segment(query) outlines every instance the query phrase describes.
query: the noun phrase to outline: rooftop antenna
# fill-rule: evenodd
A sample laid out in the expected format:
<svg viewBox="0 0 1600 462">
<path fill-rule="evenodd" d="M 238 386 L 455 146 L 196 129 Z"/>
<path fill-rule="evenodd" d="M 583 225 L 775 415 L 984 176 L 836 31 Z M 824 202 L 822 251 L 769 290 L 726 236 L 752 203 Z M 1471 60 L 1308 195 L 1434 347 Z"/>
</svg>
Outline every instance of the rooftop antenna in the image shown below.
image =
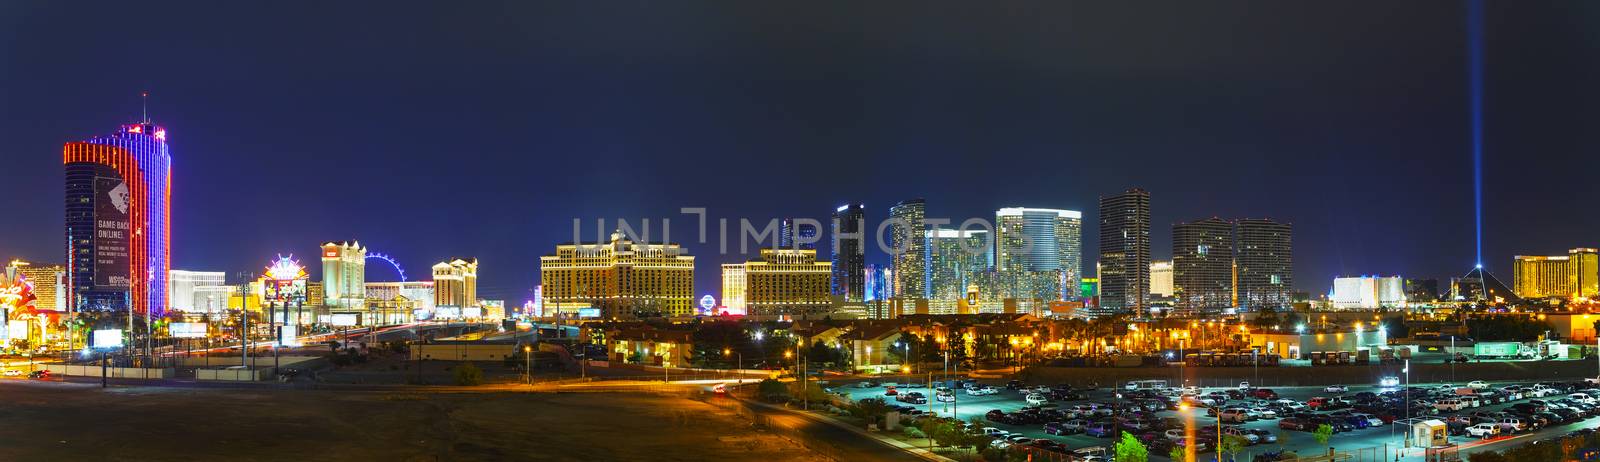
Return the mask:
<svg viewBox="0 0 1600 462">
<path fill-rule="evenodd" d="M 142 120 L 142 124 L 149 124 L 150 122 L 148 115 L 148 98 L 149 94 L 147 89 L 141 92 L 142 100 L 142 113 L 143 111 Z"/>
</svg>

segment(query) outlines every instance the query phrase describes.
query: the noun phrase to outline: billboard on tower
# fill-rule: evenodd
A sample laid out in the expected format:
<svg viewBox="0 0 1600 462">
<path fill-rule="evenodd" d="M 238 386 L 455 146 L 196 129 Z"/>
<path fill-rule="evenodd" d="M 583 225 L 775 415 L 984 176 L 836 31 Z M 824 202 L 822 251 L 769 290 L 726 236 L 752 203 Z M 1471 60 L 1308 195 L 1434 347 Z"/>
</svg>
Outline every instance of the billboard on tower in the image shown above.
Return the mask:
<svg viewBox="0 0 1600 462">
<path fill-rule="evenodd" d="M 133 206 L 133 199 L 128 185 L 111 166 L 97 165 L 94 183 L 94 232 L 93 236 L 94 268 L 94 285 L 102 289 L 127 289 L 130 285 L 129 273 L 130 223 L 130 213 Z"/>
</svg>

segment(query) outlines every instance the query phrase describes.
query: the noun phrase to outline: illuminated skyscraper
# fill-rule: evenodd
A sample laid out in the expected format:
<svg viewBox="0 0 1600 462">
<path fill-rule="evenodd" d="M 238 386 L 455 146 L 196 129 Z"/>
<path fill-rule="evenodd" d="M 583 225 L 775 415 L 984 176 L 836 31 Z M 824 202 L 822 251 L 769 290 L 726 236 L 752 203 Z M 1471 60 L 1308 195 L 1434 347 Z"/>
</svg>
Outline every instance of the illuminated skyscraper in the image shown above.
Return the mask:
<svg viewBox="0 0 1600 462">
<path fill-rule="evenodd" d="M 1523 298 L 1533 299 L 1559 297 L 1564 298 L 1594 298 L 1600 290 L 1597 279 L 1597 263 L 1600 263 L 1600 252 L 1592 248 L 1576 248 L 1570 250 L 1568 255 L 1548 256 L 1515 256 L 1513 271 L 1513 284 L 1516 295 Z"/>
<path fill-rule="evenodd" d="M 545 315 L 600 317 L 607 319 L 628 319 L 653 316 L 682 317 L 694 315 L 697 301 L 693 292 L 694 260 L 680 245 L 673 243 L 648 243 L 634 242 L 619 231 L 611 234 L 609 243 L 571 243 L 558 245 L 555 254 L 542 256 L 540 260 L 540 273 Z"/>
<path fill-rule="evenodd" d="M 919 198 L 900 202 L 890 208 L 889 213 L 896 224 L 890 226 L 891 247 L 900 253 L 891 255 L 892 260 L 895 291 L 905 298 L 927 298 L 927 251 L 925 231 L 925 201 Z"/>
<path fill-rule="evenodd" d="M 743 263 L 722 265 L 724 304 L 731 308 L 738 302 L 750 315 L 826 315 L 831 307 L 829 287 L 830 263 L 816 261 L 815 250 L 760 249 L 760 258 Z"/>
<path fill-rule="evenodd" d="M 1234 230 L 1237 306 L 1252 310 L 1267 308 L 1279 309 L 1292 306 L 1293 261 L 1292 234 L 1292 225 L 1267 219 L 1247 219 L 1237 219 L 1233 223 Z"/>
<path fill-rule="evenodd" d="M 1185 315 L 1213 315 L 1233 305 L 1233 267 L 1234 249 L 1233 228 L 1230 222 L 1215 217 L 1184 223 L 1173 224 L 1172 286 L 1177 310 Z"/>
<path fill-rule="evenodd" d="M 1174 280 L 1173 263 L 1170 259 L 1166 261 L 1153 261 L 1150 266 L 1151 295 L 1163 297 L 1173 297 L 1174 293 Z"/>
<path fill-rule="evenodd" d="M 119 310 L 131 307 L 134 314 L 160 316 L 166 310 L 170 252 L 171 159 L 165 129 L 147 121 L 124 125 L 114 134 L 66 144 L 62 150 L 65 175 L 65 231 L 70 301 L 88 310 Z"/>
<path fill-rule="evenodd" d="M 1070 210 L 1012 207 L 999 209 L 996 213 L 994 252 L 994 264 L 998 273 L 1013 275 L 1032 274 L 1031 279 L 1048 278 L 1059 279 L 1053 286 L 1060 292 L 1052 296 L 1033 294 L 1038 298 L 1063 300 L 1077 298 L 1076 283 L 1081 277 L 1081 212 Z M 1056 273 L 1052 277 L 1040 273 Z"/>
<path fill-rule="evenodd" d="M 469 307 L 478 306 L 477 302 L 476 293 L 478 262 L 476 258 L 455 258 L 432 266 L 434 289 L 434 302 L 436 307 Z M 365 294 L 364 283 L 363 290 L 360 295 L 364 300 Z"/>
<path fill-rule="evenodd" d="M 797 248 L 814 250 L 819 229 L 811 226 L 798 224 L 794 218 L 785 218 L 780 221 L 779 236 L 779 247 L 788 249 Z M 795 241 L 797 237 L 799 242 Z"/>
<path fill-rule="evenodd" d="M 367 250 L 356 241 L 323 243 L 321 247 L 322 274 L 324 289 L 322 303 L 330 309 L 364 309 L 366 290 L 364 270 Z"/>
<path fill-rule="evenodd" d="M 833 214 L 831 226 L 832 230 L 832 268 L 831 289 L 833 294 L 844 296 L 847 301 L 864 301 L 865 277 L 865 262 L 864 205 L 856 203 L 839 206 Z"/>
<path fill-rule="evenodd" d="M 988 268 L 989 239 L 987 230 L 960 230 L 937 228 L 926 231 L 928 246 L 928 291 L 930 300 L 951 302 L 967 296 L 968 285 L 974 282 L 974 275 L 981 273 Z"/>
<path fill-rule="evenodd" d="M 1101 290 L 1100 310 L 1095 314 L 1106 315 L 1135 311 L 1144 307 L 1149 288 L 1148 272 L 1150 261 L 1150 193 L 1136 188 L 1115 195 L 1102 197 L 1100 201 L 1100 271 L 1099 279 Z"/>
</svg>

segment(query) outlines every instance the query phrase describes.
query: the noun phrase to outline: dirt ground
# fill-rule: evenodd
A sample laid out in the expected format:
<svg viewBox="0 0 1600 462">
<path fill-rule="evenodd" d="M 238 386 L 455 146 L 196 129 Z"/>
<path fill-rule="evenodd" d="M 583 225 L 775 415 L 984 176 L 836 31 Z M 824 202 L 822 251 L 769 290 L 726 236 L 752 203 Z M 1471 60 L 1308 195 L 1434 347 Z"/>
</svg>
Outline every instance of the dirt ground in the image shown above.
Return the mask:
<svg viewBox="0 0 1600 462">
<path fill-rule="evenodd" d="M 160 388 L 146 387 L 101 389 L 91 385 L 0 380 L 0 460 L 215 461 L 480 461 L 703 461 L 714 460 L 819 461 L 828 460 L 785 439 L 752 428 L 750 424 L 718 406 L 678 397 L 617 393 L 536 394 L 519 393 L 426 394 L 422 393 Z"/>
</svg>

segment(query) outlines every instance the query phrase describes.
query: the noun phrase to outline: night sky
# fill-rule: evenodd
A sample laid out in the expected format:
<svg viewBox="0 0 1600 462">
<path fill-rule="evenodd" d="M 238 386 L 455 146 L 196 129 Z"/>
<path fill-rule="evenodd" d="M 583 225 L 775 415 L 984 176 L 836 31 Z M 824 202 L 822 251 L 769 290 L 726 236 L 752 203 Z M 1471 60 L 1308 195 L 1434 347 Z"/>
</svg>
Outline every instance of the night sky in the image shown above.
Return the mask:
<svg viewBox="0 0 1600 462">
<path fill-rule="evenodd" d="M 873 228 L 895 201 L 925 196 L 930 217 L 988 217 L 1005 205 L 1084 210 L 1086 267 L 1097 253 L 1097 197 L 1135 186 L 1152 191 L 1154 257 L 1171 256 L 1170 223 L 1206 217 L 1270 217 L 1295 224 L 1296 288 L 1324 294 L 1336 274 L 1381 274 L 1447 279 L 1471 269 L 1474 243 L 1465 10 L 1461 2 L 1042 2 L 1035 4 L 888 2 L 509 2 L 64 2 L 0 1 L 0 212 L 0 255 L 53 263 L 63 260 L 61 145 L 111 131 L 140 115 L 139 91 L 149 89 L 151 118 L 168 129 L 174 161 L 173 268 L 257 272 L 280 251 L 313 263 L 320 241 L 353 239 L 399 259 L 414 276 L 450 255 L 481 258 L 481 297 L 521 301 L 538 281 L 538 257 L 571 238 L 572 218 L 582 218 L 589 240 L 595 218 L 672 218 L 672 237 L 698 255 L 696 292 L 719 294 L 719 264 L 744 259 L 701 244 L 684 207 L 708 207 L 712 218 L 826 217 L 841 202 L 864 201 Z M 1485 39 L 1486 267 L 1509 279 L 1512 254 L 1561 254 L 1574 246 L 1600 246 L 1600 136 L 1600 3 L 1596 2 L 1490 1 Z M 393 280 L 387 269 L 372 267 L 368 280 Z"/>
</svg>

